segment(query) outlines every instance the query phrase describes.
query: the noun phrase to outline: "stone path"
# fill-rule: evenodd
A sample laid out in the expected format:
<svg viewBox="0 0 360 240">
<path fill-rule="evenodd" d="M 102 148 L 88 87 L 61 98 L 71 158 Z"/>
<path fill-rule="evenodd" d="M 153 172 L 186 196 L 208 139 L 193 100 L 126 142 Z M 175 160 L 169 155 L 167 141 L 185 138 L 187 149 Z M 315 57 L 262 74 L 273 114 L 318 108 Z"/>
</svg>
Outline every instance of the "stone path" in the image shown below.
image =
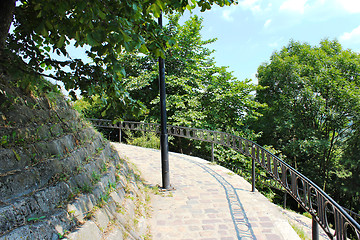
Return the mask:
<svg viewBox="0 0 360 240">
<path fill-rule="evenodd" d="M 242 178 L 227 169 L 199 158 L 170 152 L 169 156 L 170 168 L 170 183 L 176 190 L 160 195 L 155 195 L 152 201 L 153 211 L 151 221 L 151 231 L 153 239 L 197 239 L 208 240 L 212 239 L 231 240 L 239 239 L 278 240 L 286 239 L 293 240 L 300 239 L 288 222 L 287 218 L 283 215 L 280 208 L 269 202 L 260 192 L 251 192 L 251 185 Z M 161 175 L 160 154 L 159 150 L 141 148 L 117 143 L 112 144 L 118 151 L 120 156 L 135 164 L 141 173 L 141 177 L 151 186 L 161 185 Z"/>
</svg>

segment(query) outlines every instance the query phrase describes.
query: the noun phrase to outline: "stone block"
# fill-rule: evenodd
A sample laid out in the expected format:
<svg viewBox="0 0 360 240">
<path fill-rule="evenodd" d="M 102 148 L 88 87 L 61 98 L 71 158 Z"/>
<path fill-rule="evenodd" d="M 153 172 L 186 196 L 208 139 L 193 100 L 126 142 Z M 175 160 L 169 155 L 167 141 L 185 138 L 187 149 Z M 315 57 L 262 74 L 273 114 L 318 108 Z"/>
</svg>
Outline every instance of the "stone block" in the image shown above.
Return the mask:
<svg viewBox="0 0 360 240">
<path fill-rule="evenodd" d="M 123 235 L 124 230 L 119 228 L 118 226 L 117 229 L 112 230 L 109 234 L 105 236 L 105 239 L 110 240 L 123 240 L 124 238 L 124 233 Z"/>
<path fill-rule="evenodd" d="M 90 220 L 91 221 L 88 221 L 75 231 L 69 234 L 66 239 L 73 240 L 96 240 L 101 239 L 101 232 L 100 230 L 94 222 Z"/>
<path fill-rule="evenodd" d="M 98 227 L 101 231 L 104 231 L 107 227 L 112 217 L 112 215 L 104 209 L 100 209 L 96 211 L 93 217 L 93 219 L 96 223 Z"/>
</svg>

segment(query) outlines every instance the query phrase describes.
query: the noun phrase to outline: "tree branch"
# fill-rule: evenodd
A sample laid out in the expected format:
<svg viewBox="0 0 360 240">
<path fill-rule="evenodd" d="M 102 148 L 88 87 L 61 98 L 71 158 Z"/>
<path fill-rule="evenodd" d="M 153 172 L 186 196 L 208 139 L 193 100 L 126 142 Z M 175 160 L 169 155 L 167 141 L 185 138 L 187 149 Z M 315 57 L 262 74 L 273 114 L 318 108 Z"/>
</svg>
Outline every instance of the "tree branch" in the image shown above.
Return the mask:
<svg viewBox="0 0 360 240">
<path fill-rule="evenodd" d="M 5 41 L 7 37 L 9 30 L 13 17 L 13 13 L 15 6 L 15 0 L 1 0 L 0 3 L 0 56 L 3 49 L 5 45 Z"/>
</svg>

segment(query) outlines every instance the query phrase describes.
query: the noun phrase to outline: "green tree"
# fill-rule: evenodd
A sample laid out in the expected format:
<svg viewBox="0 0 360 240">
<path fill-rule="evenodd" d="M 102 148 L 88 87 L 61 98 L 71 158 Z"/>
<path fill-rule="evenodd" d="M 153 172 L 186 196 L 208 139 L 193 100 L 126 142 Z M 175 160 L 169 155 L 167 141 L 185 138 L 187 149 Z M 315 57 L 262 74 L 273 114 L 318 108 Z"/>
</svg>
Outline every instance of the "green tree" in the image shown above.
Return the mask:
<svg viewBox="0 0 360 240">
<path fill-rule="evenodd" d="M 253 92 L 261 88 L 251 83 L 251 80 L 247 79 L 244 81 L 240 81 L 232 76 L 231 72 L 227 72 L 225 67 L 220 68 L 217 68 L 217 72 L 209 78 L 210 82 L 206 86 L 206 88 L 202 98 L 202 105 L 205 117 L 204 121 L 204 128 L 239 134 L 249 139 L 255 139 L 256 135 L 250 130 L 250 126 L 254 120 L 256 120 L 260 115 L 258 110 L 266 106 L 254 100 Z"/>
<path fill-rule="evenodd" d="M 344 200 L 347 207 L 352 210 L 356 211 L 360 213 L 359 205 L 360 199 L 360 159 L 359 155 L 360 149 L 360 122 L 357 115 L 357 119 L 354 122 L 349 131 L 350 135 L 346 143 L 346 146 L 341 162 L 344 166 L 347 172 L 346 178 L 340 183 L 342 191 L 338 193 L 340 198 Z"/>
<path fill-rule="evenodd" d="M 164 27 L 164 31 L 177 43 L 166 50 L 167 113 L 169 122 L 171 124 L 227 131 L 227 130 L 236 131 L 243 127 L 245 119 L 256 118 L 258 114 L 256 111 L 261 105 L 254 101 L 252 93 L 258 88 L 254 85 L 250 84 L 250 80 L 240 81 L 233 77 L 232 73 L 227 71 L 227 67 L 217 67 L 211 54 L 214 52 L 206 47 L 217 39 L 202 40 L 201 33 L 202 25 L 202 19 L 194 15 L 183 24 L 179 24 L 179 15 L 170 15 L 168 24 Z M 132 99 L 142 102 L 147 108 L 146 114 L 134 120 L 143 120 L 159 122 L 159 115 L 158 66 L 156 60 L 150 56 L 145 56 L 134 53 L 126 53 L 119 56 L 118 61 L 124 66 L 128 74 L 123 82 Z M 109 113 L 106 117 L 112 117 L 117 114 Z M 117 112 L 127 110 L 118 108 Z"/>
<path fill-rule="evenodd" d="M 167 112 L 169 124 L 231 132 L 240 135 L 253 137 L 248 129 L 248 123 L 258 116 L 257 108 L 263 106 L 255 101 L 252 93 L 258 88 L 254 85 L 250 84 L 250 80 L 239 81 L 224 67 L 217 67 L 212 56 L 213 51 L 208 48 L 208 44 L 213 43 L 216 39 L 203 40 L 201 36 L 202 19 L 194 15 L 183 24 L 179 24 L 179 15 L 170 15 L 168 24 L 163 29 L 177 43 L 166 50 L 166 72 Z M 148 56 L 142 56 L 135 53 L 120 54 L 119 60 L 124 66 L 128 75 L 124 80 L 125 87 L 132 99 L 138 100 L 147 108 L 142 116 L 125 120 L 143 120 L 153 122 L 160 122 L 158 75 L 158 66 L 155 59 Z M 173 142 L 182 152 L 193 153 L 205 150 L 198 144 L 191 144 L 187 139 L 177 140 Z M 99 110 L 93 105 L 89 108 L 88 115 L 113 119 L 127 109 L 118 109 L 108 112 L 104 116 L 99 115 L 104 109 Z"/>
<path fill-rule="evenodd" d="M 80 89 L 83 96 L 87 97 L 97 94 L 104 97 L 100 98 L 104 104 L 123 107 L 135 102 L 128 99 L 120 79 L 126 75 L 124 69 L 117 60 L 119 54 L 125 52 L 139 51 L 145 54 L 151 54 L 164 57 L 164 50 L 167 45 L 174 43 L 169 36 L 164 33 L 157 23 L 157 19 L 162 11 L 168 13 L 175 11 L 181 13 L 198 5 L 204 11 L 211 8 L 211 4 L 230 5 L 233 0 L 192 0 L 188 1 L 166 0 L 127 0 L 123 1 L 115 0 L 98 0 L 94 1 L 76 0 L 57 1 L 53 0 L 46 1 L 38 0 L 3 0 L 0 6 L 0 57 L 1 65 L 6 67 L 10 73 L 12 66 L 19 66 L 16 62 L 22 60 L 28 63 L 26 69 L 13 69 L 14 72 L 21 70 L 25 72 L 34 72 L 45 75 L 63 82 L 67 90 Z M 80 59 L 73 59 L 68 49 L 68 45 L 81 46 L 88 46 L 86 53 L 92 62 L 87 63 Z M 15 30 L 8 35 L 9 27 L 12 21 Z M 9 51 L 20 58 L 9 57 Z M 52 73 L 44 73 L 51 68 Z M 28 81 L 23 84 L 30 84 Z"/>
<path fill-rule="evenodd" d="M 317 46 L 313 47 L 307 44 L 292 41 L 279 52 L 275 52 L 270 59 L 270 63 L 265 63 L 258 68 L 257 76 L 263 89 L 257 91 L 257 100 L 261 103 L 266 103 L 269 107 L 262 111 L 263 116 L 256 125 L 256 130 L 264 132 L 260 140 L 261 144 L 273 145 L 277 149 L 281 150 L 287 157 L 287 161 L 311 178 L 334 196 L 339 196 L 343 189 L 335 186 L 343 186 L 343 180 L 351 177 L 351 170 L 344 165 L 344 151 L 348 151 L 349 140 L 354 138 L 355 131 L 354 127 L 360 110 L 360 92 L 359 88 L 360 82 L 360 58 L 358 54 L 348 50 L 343 50 L 341 46 L 337 41 L 324 40 Z"/>
</svg>

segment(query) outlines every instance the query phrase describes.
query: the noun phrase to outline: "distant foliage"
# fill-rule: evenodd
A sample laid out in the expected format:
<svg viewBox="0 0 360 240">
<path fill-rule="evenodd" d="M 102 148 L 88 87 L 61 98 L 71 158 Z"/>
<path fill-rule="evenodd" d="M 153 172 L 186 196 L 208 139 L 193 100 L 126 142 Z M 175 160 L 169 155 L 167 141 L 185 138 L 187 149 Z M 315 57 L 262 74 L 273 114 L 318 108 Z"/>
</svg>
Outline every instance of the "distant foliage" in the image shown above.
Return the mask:
<svg viewBox="0 0 360 240">
<path fill-rule="evenodd" d="M 261 110 L 262 116 L 252 125 L 254 130 L 263 132 L 258 143 L 270 145 L 281 151 L 286 157 L 286 161 L 298 169 L 321 187 L 344 206 L 359 211 L 360 177 L 359 139 L 360 113 L 360 55 L 350 50 L 344 50 L 338 41 L 325 40 L 320 42 L 319 46 L 310 46 L 309 44 L 292 41 L 280 51 L 272 55 L 269 63 L 265 63 L 259 67 L 257 75 L 260 84 L 263 88 L 257 91 L 256 100 L 264 104 L 268 104 L 268 108 Z"/>
<path fill-rule="evenodd" d="M 125 133 L 127 136 L 127 143 L 133 145 L 147 148 L 160 149 L 160 140 L 159 136 L 155 135 L 157 134 L 153 132 L 141 132 L 140 134 L 136 133 L 132 133 L 131 131 L 126 131 Z"/>
<path fill-rule="evenodd" d="M 193 16 L 183 24 L 179 24 L 180 15 L 168 15 L 169 21 L 163 30 L 177 43 L 168 48 L 165 53 L 167 108 L 168 124 L 224 131 L 247 137 L 251 139 L 255 136 L 249 125 L 259 116 L 258 108 L 265 106 L 255 101 L 253 93 L 259 88 L 248 80 L 241 81 L 235 78 L 225 67 L 217 67 L 211 54 L 214 52 L 206 46 L 216 41 L 216 39 L 203 40 L 201 35 L 202 19 L 197 16 Z M 119 63 L 124 66 L 128 76 L 124 79 L 124 87 L 132 99 L 136 99 L 144 108 L 139 117 L 131 117 L 131 108 L 108 108 L 96 100 L 84 111 L 86 116 L 98 118 L 115 119 L 121 116 L 127 116 L 126 120 L 133 120 L 160 123 L 160 117 L 158 67 L 157 59 L 142 55 L 129 53 L 124 53 L 118 58 Z M 209 157 L 210 149 L 208 145 L 191 140 L 175 138 L 172 142 L 171 149 L 175 151 Z"/>
</svg>

